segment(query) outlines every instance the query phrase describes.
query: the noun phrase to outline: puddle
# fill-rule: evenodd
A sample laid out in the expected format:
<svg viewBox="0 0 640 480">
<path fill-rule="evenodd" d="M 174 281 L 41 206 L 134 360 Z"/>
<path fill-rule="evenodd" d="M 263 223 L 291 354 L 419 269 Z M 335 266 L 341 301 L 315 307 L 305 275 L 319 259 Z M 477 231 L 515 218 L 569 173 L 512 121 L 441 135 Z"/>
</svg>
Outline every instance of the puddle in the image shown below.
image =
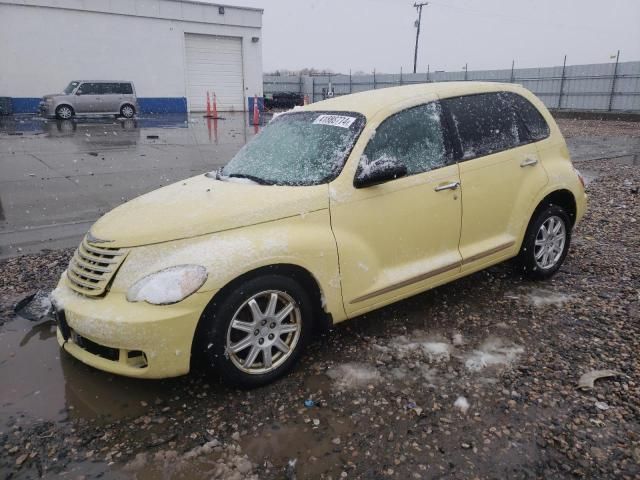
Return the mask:
<svg viewBox="0 0 640 480">
<path fill-rule="evenodd" d="M 330 412 L 316 408 L 309 411 L 309 422 L 304 424 L 288 424 L 274 423 L 263 427 L 253 436 L 247 436 L 241 440 L 242 451 L 247 454 L 254 463 L 261 464 L 268 461 L 278 470 L 283 472 L 289 461 L 296 459 L 295 470 L 298 478 L 327 478 L 327 475 L 335 475 L 337 479 L 344 468 L 342 459 L 345 455 L 340 445 L 346 443 L 346 435 L 354 431 L 355 427 L 351 421 L 337 418 Z M 314 425 L 314 420 L 319 421 L 318 425 Z M 340 439 L 339 444 L 336 439 Z"/>
<path fill-rule="evenodd" d="M 175 450 L 162 450 L 153 454 L 143 453 L 139 454 L 122 469 L 134 480 L 143 480 L 169 479 L 173 480 L 210 479 L 222 479 L 257 480 L 257 476 L 253 474 L 255 466 L 241 451 L 240 447 L 233 445 L 222 445 L 217 440 L 213 440 L 182 454 Z"/>
<path fill-rule="evenodd" d="M 59 349 L 55 335 L 55 321 L 48 319 L 37 323 L 18 317 L 12 321 L 5 324 L 0 332 L 0 376 L 2 383 L 0 394 L 0 417 L 8 420 L 10 416 L 24 415 L 29 419 L 59 421 L 71 418 L 102 418 L 106 420 L 140 415 L 146 410 L 141 401 L 150 404 L 157 398 L 167 397 L 171 381 L 147 381 L 114 376 L 91 368 L 74 359 Z"/>
</svg>

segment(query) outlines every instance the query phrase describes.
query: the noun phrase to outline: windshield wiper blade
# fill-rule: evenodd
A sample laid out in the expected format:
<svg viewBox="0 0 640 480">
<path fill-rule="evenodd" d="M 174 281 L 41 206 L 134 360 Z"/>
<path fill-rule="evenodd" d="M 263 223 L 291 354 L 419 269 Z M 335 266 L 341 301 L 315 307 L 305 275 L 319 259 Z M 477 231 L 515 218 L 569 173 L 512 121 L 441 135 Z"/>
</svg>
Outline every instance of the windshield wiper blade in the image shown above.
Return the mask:
<svg viewBox="0 0 640 480">
<path fill-rule="evenodd" d="M 272 183 L 266 180 L 256 176 L 248 174 L 236 173 L 232 173 L 228 175 L 227 176 L 227 177 L 236 178 L 242 178 L 250 180 L 255 182 L 261 185 L 271 185 Z"/>
</svg>

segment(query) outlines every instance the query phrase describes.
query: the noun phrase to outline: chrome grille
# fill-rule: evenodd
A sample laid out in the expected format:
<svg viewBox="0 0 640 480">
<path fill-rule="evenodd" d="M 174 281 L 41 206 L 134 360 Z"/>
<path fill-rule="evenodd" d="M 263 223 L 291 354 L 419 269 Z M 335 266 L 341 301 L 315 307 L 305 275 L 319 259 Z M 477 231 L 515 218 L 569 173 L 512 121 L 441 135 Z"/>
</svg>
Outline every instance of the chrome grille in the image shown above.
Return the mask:
<svg viewBox="0 0 640 480">
<path fill-rule="evenodd" d="M 104 294 L 112 279 L 115 273 L 122 263 L 128 252 L 126 249 L 108 248 L 89 243 L 85 237 L 77 250 L 76 250 L 67 270 L 67 275 L 71 288 L 80 293 L 90 296 L 99 296 Z"/>
</svg>

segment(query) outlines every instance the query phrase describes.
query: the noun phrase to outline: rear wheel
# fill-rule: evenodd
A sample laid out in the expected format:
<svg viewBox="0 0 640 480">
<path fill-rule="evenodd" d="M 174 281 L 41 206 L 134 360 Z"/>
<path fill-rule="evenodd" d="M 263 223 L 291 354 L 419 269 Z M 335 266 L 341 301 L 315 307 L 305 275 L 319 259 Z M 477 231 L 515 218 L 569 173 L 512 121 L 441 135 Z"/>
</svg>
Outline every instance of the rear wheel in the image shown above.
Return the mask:
<svg viewBox="0 0 640 480">
<path fill-rule="evenodd" d="M 55 113 L 57 118 L 62 120 L 66 120 L 71 119 L 74 115 L 74 111 L 72 107 L 68 105 L 61 105 L 56 108 L 56 109 Z"/>
<path fill-rule="evenodd" d="M 269 383 L 287 373 L 299 359 L 311 331 L 313 311 L 309 295 L 294 279 L 274 274 L 251 279 L 240 285 L 227 295 L 207 313 L 200 343 L 206 365 L 216 371 L 226 382 L 244 387 L 256 387 Z"/>
<path fill-rule="evenodd" d="M 120 109 L 120 115 L 125 118 L 132 118 L 135 114 L 135 109 L 132 105 L 128 104 L 124 104 Z"/>
<path fill-rule="evenodd" d="M 528 277 L 534 279 L 545 279 L 550 277 L 558 271 L 567 255 L 570 243 L 572 223 L 569 216 L 564 209 L 556 205 L 550 205 L 546 208 L 538 212 L 532 220 L 527 230 L 518 259 L 524 274 Z"/>
</svg>

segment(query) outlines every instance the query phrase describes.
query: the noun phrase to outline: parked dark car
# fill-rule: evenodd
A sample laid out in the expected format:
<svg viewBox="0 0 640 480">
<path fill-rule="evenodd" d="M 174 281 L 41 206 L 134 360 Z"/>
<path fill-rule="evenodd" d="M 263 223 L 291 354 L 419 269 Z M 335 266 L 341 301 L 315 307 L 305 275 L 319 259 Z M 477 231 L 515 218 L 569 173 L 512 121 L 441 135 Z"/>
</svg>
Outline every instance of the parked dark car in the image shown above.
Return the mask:
<svg viewBox="0 0 640 480">
<path fill-rule="evenodd" d="M 289 92 L 276 92 L 278 93 L 265 94 L 264 105 L 267 110 L 276 109 L 290 109 L 298 105 L 303 105 L 303 95 L 299 93 Z"/>
</svg>

